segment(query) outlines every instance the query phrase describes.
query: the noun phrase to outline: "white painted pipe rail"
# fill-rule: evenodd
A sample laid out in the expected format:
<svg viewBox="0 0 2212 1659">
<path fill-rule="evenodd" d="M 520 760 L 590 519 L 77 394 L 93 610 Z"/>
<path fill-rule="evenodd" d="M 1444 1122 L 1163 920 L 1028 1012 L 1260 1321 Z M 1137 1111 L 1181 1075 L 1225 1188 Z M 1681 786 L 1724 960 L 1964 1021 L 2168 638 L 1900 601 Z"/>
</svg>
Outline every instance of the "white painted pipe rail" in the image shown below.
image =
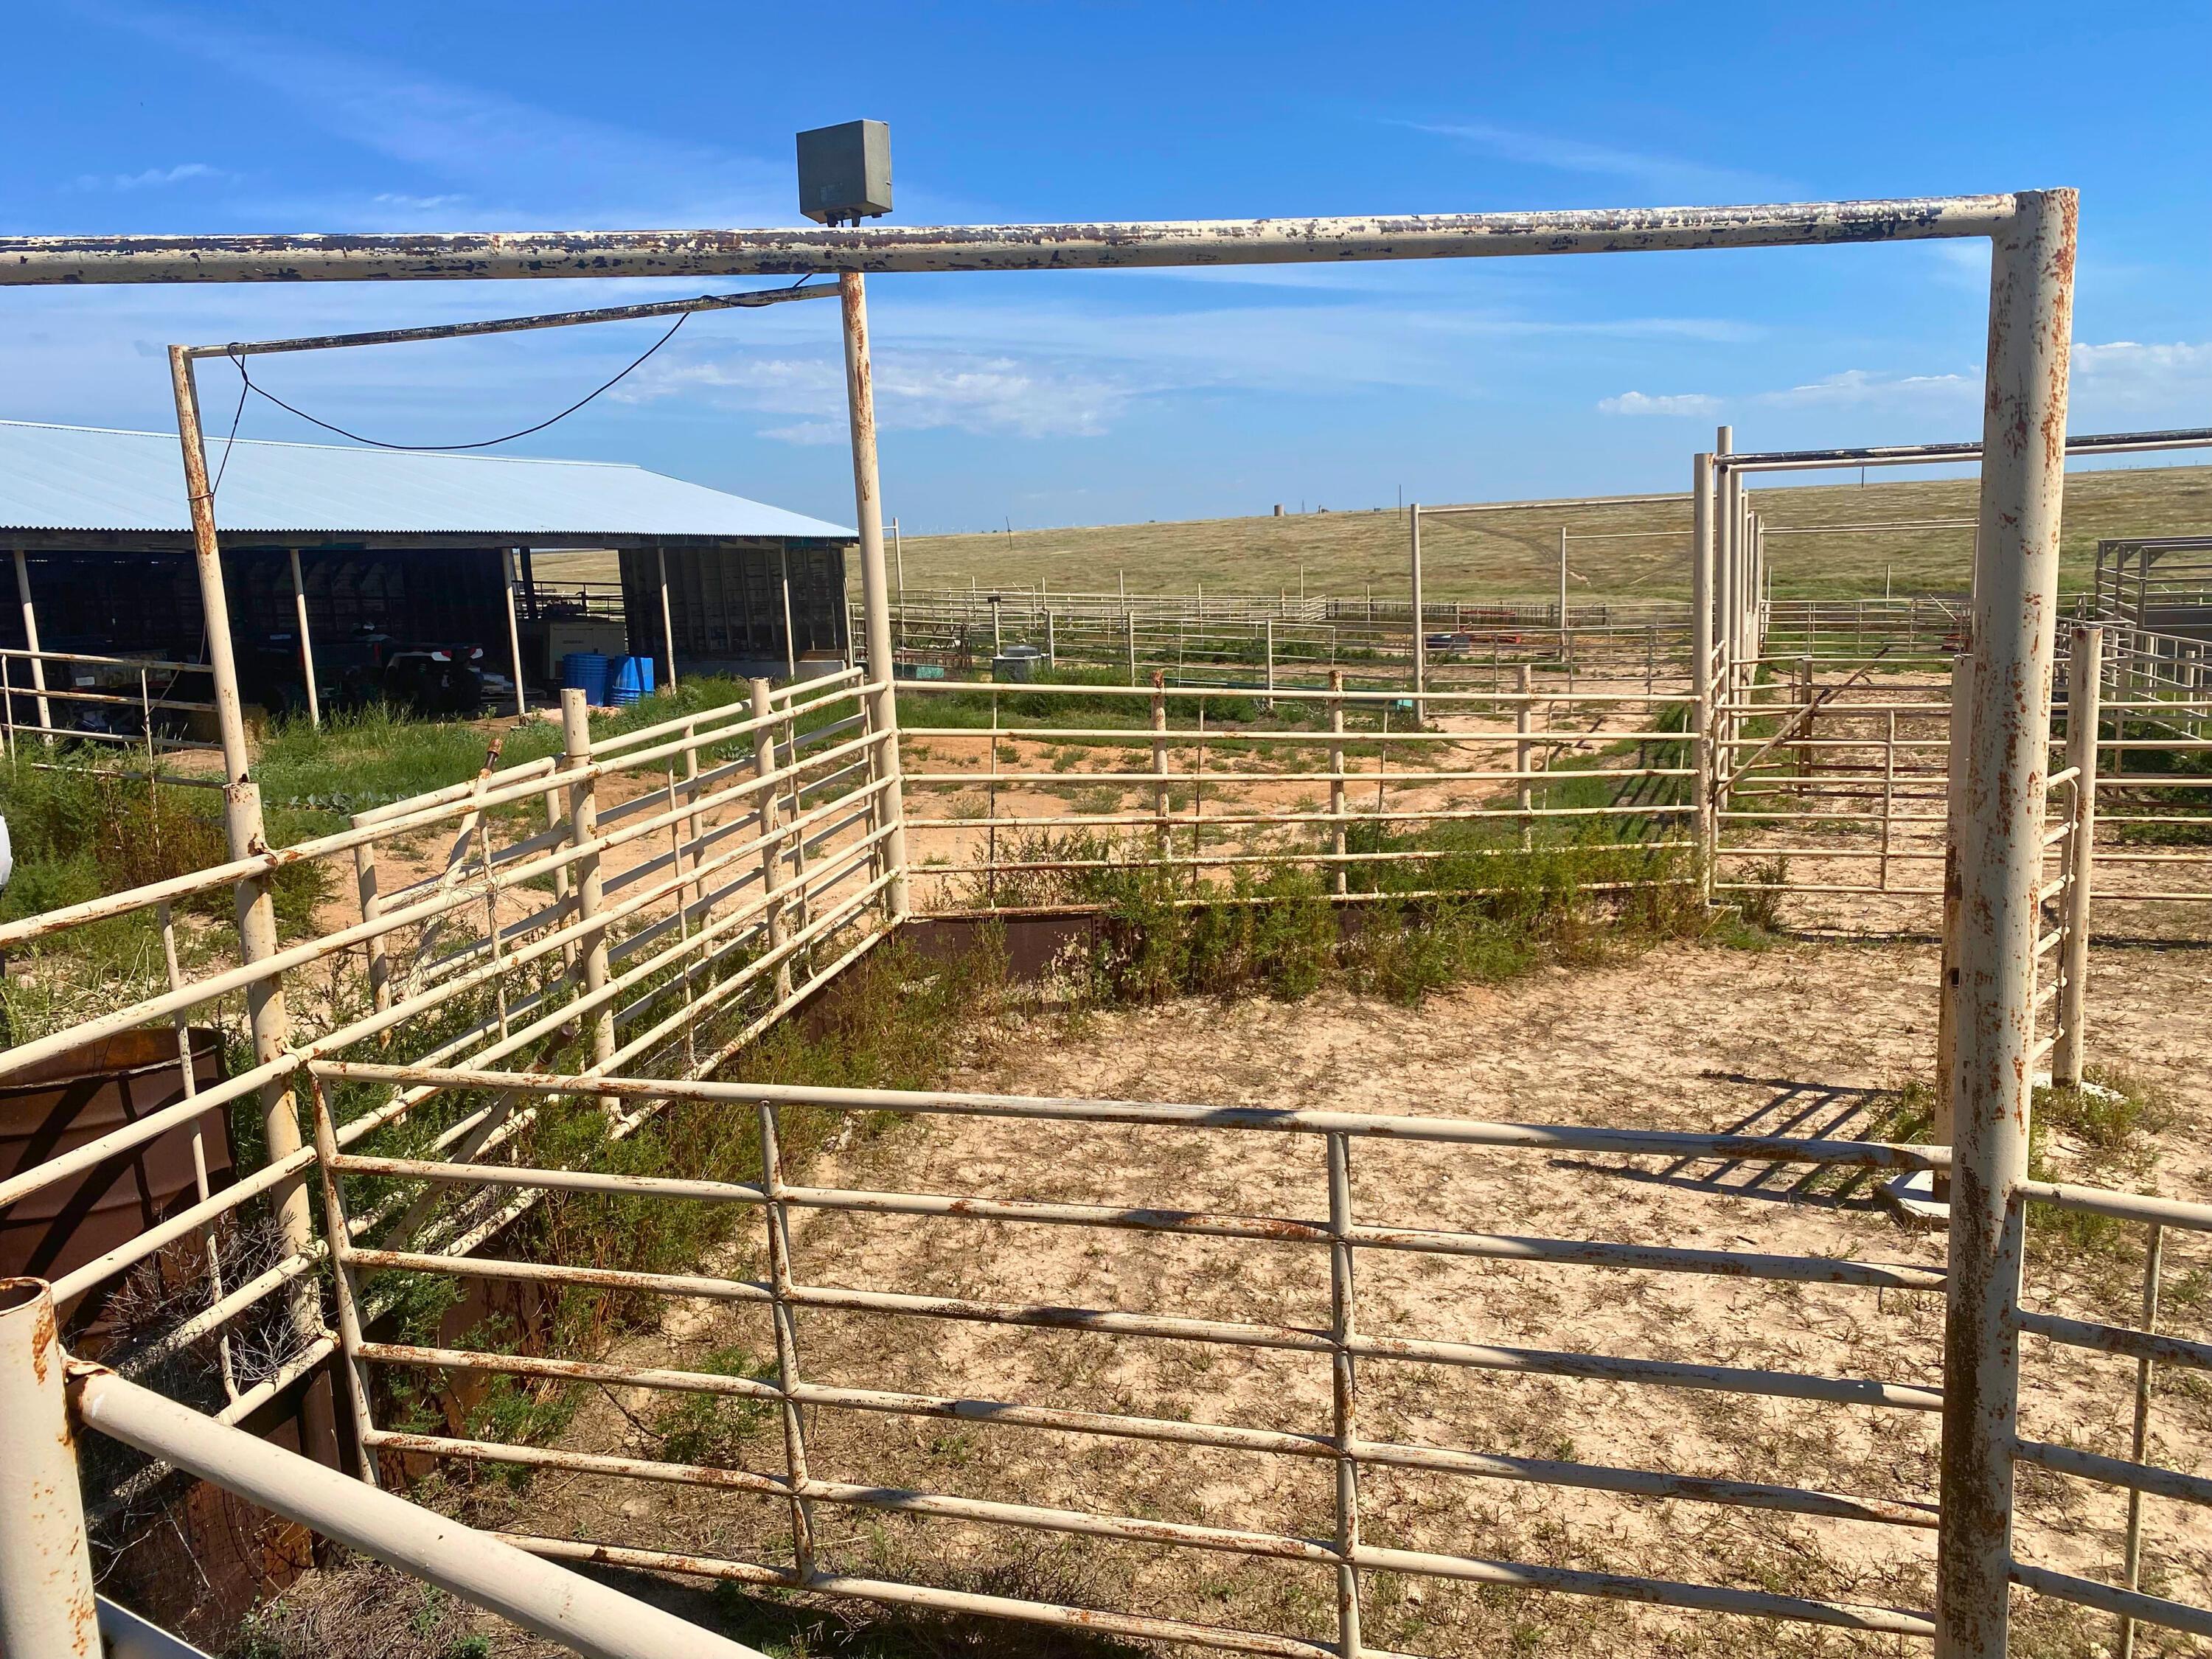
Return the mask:
<svg viewBox="0 0 2212 1659">
<path fill-rule="evenodd" d="M 73 1416 L 81 1423 L 377 1559 L 591 1659 L 763 1659 L 757 1652 L 663 1610 L 241 1431 L 221 1425 L 97 1365 L 72 1364 L 68 1380 Z M 69 1648 L 11 1645 L 9 1653 L 67 1654 Z"/>
</svg>

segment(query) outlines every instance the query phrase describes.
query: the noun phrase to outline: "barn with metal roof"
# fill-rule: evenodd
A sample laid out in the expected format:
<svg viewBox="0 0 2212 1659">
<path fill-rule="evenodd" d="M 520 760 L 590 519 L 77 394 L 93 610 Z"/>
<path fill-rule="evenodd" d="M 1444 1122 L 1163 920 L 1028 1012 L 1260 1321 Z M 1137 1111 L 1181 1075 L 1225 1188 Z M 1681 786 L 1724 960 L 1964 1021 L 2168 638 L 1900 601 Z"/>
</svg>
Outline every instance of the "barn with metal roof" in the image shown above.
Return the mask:
<svg viewBox="0 0 2212 1659">
<path fill-rule="evenodd" d="M 311 681 L 325 707 L 359 693 L 362 641 L 471 648 L 525 687 L 549 689 L 569 650 L 654 657 L 662 684 L 688 672 L 788 674 L 803 661 L 846 655 L 845 556 L 852 530 L 629 465 L 248 441 L 210 441 L 209 459 L 242 686 L 248 697 L 286 708 L 303 703 Z M 176 435 L 0 420 L 0 545 L 12 551 L 21 605 L 0 619 L 0 645 L 15 651 L 202 659 L 204 634 L 182 466 Z M 586 548 L 619 554 L 620 584 L 540 580 L 535 553 Z"/>
</svg>

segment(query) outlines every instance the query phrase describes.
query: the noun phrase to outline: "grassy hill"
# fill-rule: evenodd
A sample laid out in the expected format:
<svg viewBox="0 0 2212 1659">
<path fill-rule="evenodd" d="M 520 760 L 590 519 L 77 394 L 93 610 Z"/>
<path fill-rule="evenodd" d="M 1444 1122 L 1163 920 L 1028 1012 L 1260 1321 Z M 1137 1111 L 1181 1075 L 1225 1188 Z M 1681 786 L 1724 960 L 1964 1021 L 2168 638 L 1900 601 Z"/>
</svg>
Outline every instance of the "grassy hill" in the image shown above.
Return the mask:
<svg viewBox="0 0 2212 1659">
<path fill-rule="evenodd" d="M 1401 514 L 1375 511 L 904 538 L 905 579 L 909 587 L 979 586 L 1113 591 L 1120 571 L 1132 592 L 1259 593 L 1299 589 L 1301 564 L 1309 593 L 1356 597 L 1371 581 L 1378 596 L 1401 597 L 1407 579 L 1407 528 Z M 1555 590 L 1558 533 L 1674 532 L 1632 539 L 1570 542 L 1571 591 L 1577 596 L 1687 598 L 1688 501 L 1632 506 L 1598 498 L 1568 507 L 1531 507 L 1422 521 L 1425 590 L 1432 600 L 1547 594 Z M 1971 528 L 1796 537 L 1769 533 L 1778 595 L 1880 595 L 1887 565 L 1896 592 L 1956 591 L 1966 586 L 1973 538 Z M 2212 466 L 2078 472 L 2067 483 L 2062 583 L 2086 586 L 2099 538 L 2147 534 L 2212 533 Z M 1753 490 L 1753 501 L 1773 528 L 1973 517 L 1978 488 L 1975 479 L 1871 481 L 1863 487 L 1850 484 Z"/>
<path fill-rule="evenodd" d="M 962 586 L 1113 592 L 1120 574 L 1132 592 L 1264 593 L 1304 586 L 1309 593 L 1355 598 L 1370 582 L 1377 597 L 1402 598 L 1408 574 L 1405 518 L 1388 509 L 904 538 L 904 574 L 908 587 Z M 1595 498 L 1567 507 L 1512 507 L 1464 518 L 1423 520 L 1425 590 L 1431 600 L 1547 596 L 1555 591 L 1558 535 L 1634 534 L 1629 538 L 1570 543 L 1571 590 L 1576 598 L 1687 598 L 1687 498 L 1644 505 Z M 1963 591 L 1967 580 L 1973 536 L 1969 527 L 1800 537 L 1770 533 L 1776 594 L 1785 596 L 1880 595 L 1887 569 L 1897 593 Z M 2086 586 L 2100 538 L 2212 532 L 2212 465 L 2081 471 L 2068 480 L 2062 585 Z M 1753 491 L 1771 532 L 1786 527 L 1972 518 L 1978 492 L 1975 479 L 1876 478 L 1846 483 Z M 543 554 L 536 564 L 549 579 L 615 580 L 611 554 Z"/>
</svg>

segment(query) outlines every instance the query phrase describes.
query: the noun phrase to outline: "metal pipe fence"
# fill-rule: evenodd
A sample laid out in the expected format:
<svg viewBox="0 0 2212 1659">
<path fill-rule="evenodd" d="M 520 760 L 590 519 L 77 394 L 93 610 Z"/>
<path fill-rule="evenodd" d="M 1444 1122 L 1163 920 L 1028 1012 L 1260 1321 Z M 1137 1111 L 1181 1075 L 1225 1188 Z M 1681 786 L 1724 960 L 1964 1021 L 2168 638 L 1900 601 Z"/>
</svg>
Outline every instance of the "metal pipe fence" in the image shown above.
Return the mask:
<svg viewBox="0 0 2212 1659">
<path fill-rule="evenodd" d="M 44 1031 L 20 1030 L 0 1057 L 0 1079 L 23 1076 L 100 1037 L 164 1022 L 179 1030 L 178 1095 L 173 1103 L 0 1181 L 0 1207 L 63 1187 L 180 1131 L 194 1134 L 261 1091 L 286 1086 L 301 1056 L 368 1052 L 437 1060 L 543 1060 L 587 1042 L 597 1066 L 711 1073 L 737 1046 L 812 993 L 886 933 L 886 737 L 869 729 L 866 684 L 853 672 L 592 743 L 588 734 L 562 758 L 482 774 L 471 783 L 361 814 L 348 830 L 0 927 L 0 949 L 68 969 L 73 933 L 88 926 L 137 925 L 158 933 L 167 975 L 94 1015 Z M 118 1364 L 147 1370 L 262 1317 L 262 1304 L 310 1283 L 325 1249 L 313 1239 L 292 1243 L 243 1282 L 226 1282 L 217 1240 L 301 1187 L 315 1152 L 289 1150 L 171 1218 L 60 1276 L 54 1289 L 65 1310 L 181 1249 L 198 1258 L 204 1304 L 166 1308 L 173 1328 L 146 1333 Z M 259 960 L 230 961 L 178 914 L 184 902 L 271 872 L 344 864 L 360 920 L 331 923 Z M 318 1029 L 295 1025 L 286 1052 L 206 1086 L 195 1079 L 188 1028 L 236 1025 L 240 998 L 283 983 L 315 987 L 326 1013 Z M 329 1352 L 329 1337 L 310 1310 L 258 1376 L 223 1365 L 218 1419 L 237 1422 Z M 526 1127 L 526 1120 L 495 1112 L 428 1129 L 434 1146 L 492 1153 Z M 471 1246 L 513 1223 L 526 1205 L 480 1219 Z M 414 1102 L 402 1097 L 376 1122 L 410 1116 Z"/>
<path fill-rule="evenodd" d="M 771 716 L 659 733 L 608 760 L 574 742 L 554 769 L 265 852 L 225 616 L 208 606 L 232 859 L 204 874 L 0 928 L 0 949 L 237 884 L 240 952 L 127 1012 L 137 1022 L 242 1002 L 252 1063 L 236 1075 L 94 1145 L 104 1157 L 253 1096 L 268 1160 L 235 1185 L 58 1285 L 66 1300 L 258 1198 L 282 1221 L 279 1265 L 211 1283 L 195 1333 L 214 1333 L 239 1308 L 285 1292 L 295 1344 L 336 1351 L 369 1443 L 459 1462 L 536 1462 L 596 1475 L 709 1486 L 775 1505 L 787 1560 L 586 1538 L 532 1540 L 546 1553 L 1290 1656 L 1380 1652 L 1362 1632 L 1379 1574 L 1933 1637 L 1942 1656 L 2002 1656 L 2014 1585 L 2197 1631 L 2209 1615 L 2138 1589 L 2052 1577 L 2014 1538 L 2014 1470 L 2029 1461 L 2102 1480 L 2116 1472 L 2021 1441 L 2021 1334 L 2192 1364 L 2202 1346 L 2020 1306 L 2022 1211 L 2029 1201 L 2204 1225 L 2203 1207 L 2050 1186 L 2027 1176 L 2027 1121 L 2046 1007 L 2067 988 L 2041 967 L 2073 947 L 2042 908 L 2081 902 L 2050 866 L 2088 811 L 2046 813 L 2075 204 L 2072 193 L 1722 210 L 1495 215 L 1394 221 L 591 234 L 555 237 L 0 239 L 0 283 L 839 272 L 862 551 L 870 681 L 829 693 L 856 723 L 797 755 Z M 904 854 L 896 657 L 876 510 L 861 271 L 1500 256 L 1988 236 L 1993 245 L 1982 501 L 1972 613 L 1972 712 L 1945 737 L 1956 967 L 1946 1079 L 1958 1145 L 1911 1146 L 1455 1122 L 1418 1117 L 696 1083 L 859 957 L 928 866 Z M 1369 1329 L 1358 1268 L 1402 1256 L 1483 1258 L 1908 1289 L 1858 1261 L 1616 1240 L 1530 1240 L 1367 1216 L 1354 1170 L 1384 1146 L 1761 1158 L 1949 1176 L 1942 1370 L 1918 1379 L 1522 1346 Z M 1929 1514 L 1881 1497 L 1370 1437 L 1361 1412 L 1376 1369 L 1407 1363 L 1551 1381 L 1804 1401 L 1929 1419 L 1942 1437 L 1932 1607 L 1887 1607 L 1375 1541 L 1364 1486 L 1401 1462 L 1424 1471 L 1747 1506 L 1924 1534 Z M 808 1322 L 836 1316 L 1241 1349 L 1327 1369 L 1326 1426 L 1188 1422 L 985 1396 L 1008 1421 L 1112 1438 L 1283 1453 L 1334 1477 L 1315 1526 L 1164 1520 L 1074 1502 L 1054 1507 L 817 1474 L 808 1459 L 823 1412 L 957 1418 L 973 1393 L 854 1395 L 809 1381 Z M 774 1380 L 638 1369 L 635 1386 L 760 1403 L 784 1430 L 781 1470 L 731 1469 L 386 1426 L 363 1375 L 459 1355 L 455 1364 L 623 1368 L 619 1359 L 379 1344 L 365 1318 L 385 1274 L 506 1280 L 741 1304 L 772 1322 Z M 1265 1215 L 878 1191 L 790 1180 L 781 1159 L 789 1114 L 915 1111 L 1318 1139 L 1327 1199 Z M 815 1281 L 799 1272 L 793 1213 L 889 1214 L 912 1224 L 1069 1227 L 1311 1250 L 1326 1318 L 1206 1316 L 960 1289 L 946 1296 Z M 817 1518 L 827 1510 L 905 1515 L 965 1527 L 1009 1527 L 1309 1571 L 1334 1589 L 1326 1631 L 1297 1635 L 1018 1595 L 971 1595 L 838 1571 Z M 1644 710 L 1669 696 L 1698 710 L 1688 732 L 1607 729 L 1577 740 L 1687 744 L 1707 843 L 1770 760 L 1829 734 L 1758 728 L 1773 712 L 1766 529 L 1741 487 L 1771 458 L 1713 457 L 1698 492 L 1687 691 L 1620 684 L 1586 694 Z M 475 1254 L 547 1194 L 746 1206 L 763 1216 L 763 1272 L 642 1270 Z M 759 1139 L 757 1180 L 628 1176 L 584 1160 L 529 1162 L 532 1129 L 572 1110 L 606 1144 L 674 1110 L 740 1115 Z M 1571 703 L 1501 658 L 1486 686 L 1438 686 L 1421 676 L 1427 607 L 1402 619 L 1416 720 L 1449 693 L 1488 696 L 1512 767 L 1401 766 L 1385 787 L 1502 784 L 1516 817 L 1556 736 L 1515 718 L 1534 700 Z M 453 837 L 356 923 L 288 945 L 271 888 L 290 864 L 387 854 L 396 875 L 427 836 Z M 1280 801 L 1261 828 L 1311 830 L 1307 863 L 1352 860 L 1349 763 L 1370 736 L 1337 712 L 1276 781 L 1329 800 L 1302 827 Z M 1216 783 L 1222 750 L 1200 702 L 1190 729 L 1138 727 L 1152 820 Z M 220 600 L 220 557 L 191 362 L 210 348 L 171 349 L 203 592 Z M 355 999 L 310 1022 L 286 984 L 359 950 Z M 2207 1495 L 2186 1471 L 2143 1470 L 2116 1484 L 2158 1498 Z M 0 1204 L 87 1167 L 87 1148 L 0 1184 Z M 712 742 L 750 738 L 757 775 L 719 777 Z M 1 1078 L 113 1013 L 0 1055 Z M 627 852 L 670 841 L 669 863 L 620 886 Z M 1885 767 L 1931 750 L 1884 725 Z M 555 799 L 553 820 L 529 834 L 514 817 Z M 1571 663 L 1577 629 L 1562 603 L 1552 614 Z M 384 942 L 386 1005 L 373 994 L 372 944 Z"/>
<path fill-rule="evenodd" d="M 1189 879 L 1190 902 L 1224 896 L 1224 874 L 1303 869 L 1339 899 L 1385 899 L 1443 885 L 1469 895 L 1492 890 L 1537 852 L 1585 861 L 1584 879 L 1613 889 L 1687 881 L 1696 817 L 1687 700 L 1676 692 L 1426 691 L 1427 721 L 1395 693 L 1347 690 L 1338 674 L 1330 690 L 1278 686 L 1271 697 L 1215 687 L 1141 690 L 1051 684 L 1006 686 L 921 682 L 903 688 L 914 711 L 902 721 L 908 829 L 917 845 L 916 884 L 935 909 L 1029 909 L 1100 902 L 1103 883 L 1118 873 Z M 933 704 L 973 724 L 930 723 Z"/>
</svg>

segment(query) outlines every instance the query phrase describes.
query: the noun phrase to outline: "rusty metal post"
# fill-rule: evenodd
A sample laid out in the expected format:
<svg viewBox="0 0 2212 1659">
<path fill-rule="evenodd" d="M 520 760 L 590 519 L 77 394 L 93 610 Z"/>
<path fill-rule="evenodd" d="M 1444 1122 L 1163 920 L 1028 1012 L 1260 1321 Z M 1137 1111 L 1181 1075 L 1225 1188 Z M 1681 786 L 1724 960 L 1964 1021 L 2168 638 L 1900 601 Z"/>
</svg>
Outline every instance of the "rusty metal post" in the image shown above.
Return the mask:
<svg viewBox="0 0 2212 1659">
<path fill-rule="evenodd" d="M 299 634 L 299 653 L 305 688 L 307 707 L 313 729 L 320 729 L 319 699 L 309 628 L 308 610 L 299 551 L 296 547 L 288 549 L 290 577 L 294 591 L 296 623 Z"/>
<path fill-rule="evenodd" d="M 586 997 L 602 993 L 609 979 L 609 946 L 605 924 L 599 921 L 605 899 L 600 854 L 592 850 L 572 860 L 577 918 L 588 928 L 580 945 L 581 989 Z M 563 735 L 563 770 L 589 768 L 592 760 L 588 707 L 582 690 L 565 687 L 561 693 Z M 568 808 L 570 847 L 580 847 L 597 837 L 596 781 L 586 770 L 586 775 L 569 786 Z M 590 1014 L 594 1069 L 610 1064 L 617 1047 L 612 1006 L 603 1002 Z M 610 1096 L 600 1097 L 601 1109 L 611 1117 L 618 1110 L 618 1101 Z"/>
<path fill-rule="evenodd" d="M 2008 1644 L 2019 1352 L 2016 1312 L 2021 1264 L 2021 1210 L 2015 1188 L 2026 1173 L 2033 1042 L 2038 893 L 2041 879 L 2077 205 L 2071 190 L 2023 193 L 2010 220 L 1994 237 L 1973 633 L 1972 723 L 1964 790 L 1956 1066 L 1946 1328 L 1936 1659 L 2001 1659 Z"/>
<path fill-rule="evenodd" d="M 885 891 L 890 921 L 903 921 L 909 909 L 894 655 L 881 514 L 876 426 L 864 280 L 858 271 L 845 271 L 839 276 L 866 642 L 870 729 L 874 735 L 875 778 L 882 786 L 877 799 L 884 830 L 883 863 L 891 878 Z"/>
<path fill-rule="evenodd" d="M 1945 777 L 1947 803 L 1936 1038 L 1936 1097 L 1930 1137 L 1936 1145 L 1954 1144 L 1957 1020 L 1960 999 L 1959 915 L 1961 896 L 1960 847 L 1971 717 L 1969 697 L 1972 678 L 1971 653 L 1962 651 L 1954 657 L 1951 667 Z M 1938 1198 L 1948 1195 L 1948 1176 L 1938 1173 L 1934 1188 Z"/>
<path fill-rule="evenodd" d="M 1700 453 L 1693 458 L 1691 663 L 1692 763 L 1694 768 L 1698 878 L 1700 896 L 1710 903 L 1717 847 L 1717 826 L 1712 794 L 1716 774 L 1713 749 L 1715 690 L 1713 674 L 1716 537 L 1715 462 L 1711 453 Z"/>
<path fill-rule="evenodd" d="M 27 554 L 21 548 L 15 549 L 13 558 L 33 688 L 43 741 L 52 744 L 53 727 L 34 605 L 28 576 Z"/>
<path fill-rule="evenodd" d="M 1328 706 L 1332 740 L 1328 749 L 1329 808 L 1332 822 L 1331 848 L 1334 859 L 1333 887 L 1340 896 L 1348 891 L 1346 802 L 1347 795 L 1342 737 L 1345 731 L 1342 670 L 1332 667 L 1328 678 L 1331 695 Z"/>
<path fill-rule="evenodd" d="M 1425 639 L 1419 503 L 1414 502 L 1407 507 L 1411 576 L 1412 635 L 1412 681 L 1414 721 L 1417 729 L 1425 722 L 1423 694 L 1425 683 Z"/>
<path fill-rule="evenodd" d="M 0 1652 L 11 1656 L 98 1656 L 103 1650 L 97 1628 L 97 1605 L 64 1381 L 65 1361 L 50 1287 L 40 1279 L 0 1279 Z"/>
<path fill-rule="evenodd" d="M 228 852 L 234 861 L 268 851 L 260 795 L 249 775 L 250 762 L 192 362 L 182 348 L 171 346 L 169 356 L 200 597 L 225 779 L 225 825 Z M 242 963 L 266 961 L 280 949 L 270 878 L 264 874 L 244 878 L 237 884 L 235 910 Z M 246 991 L 255 1065 L 269 1065 L 290 1050 L 290 1026 L 281 978 L 263 978 Z M 303 1146 L 296 1098 L 288 1079 L 266 1085 L 260 1094 L 266 1158 L 273 1164 L 288 1158 Z M 303 1175 L 295 1175 L 272 1188 L 269 1202 L 287 1254 L 305 1254 L 315 1244 L 311 1200 Z M 302 1275 L 291 1286 L 289 1307 L 295 1333 L 306 1341 L 319 1338 L 323 1324 L 313 1276 Z"/>
<path fill-rule="evenodd" d="M 788 935 L 781 895 L 788 839 L 781 834 L 775 781 L 778 768 L 774 734 L 768 722 L 772 715 L 771 687 L 767 678 L 755 678 L 750 681 L 751 706 L 757 725 L 753 735 L 756 779 L 763 785 L 755 796 L 761 843 L 760 863 L 766 902 L 765 926 L 771 950 L 781 951 Z M 775 974 L 778 1002 L 787 1000 L 793 989 L 788 957 L 781 958 Z"/>
<path fill-rule="evenodd" d="M 2074 628 L 2070 645 L 2067 712 L 2067 764 L 2076 771 L 2067 860 L 2068 884 L 2063 900 L 2064 938 L 2060 957 L 2059 1033 L 2052 1057 L 2053 1083 L 2078 1089 L 2081 1082 L 2086 1046 L 2086 1003 L 2093 890 L 2103 627 L 2093 624 Z"/>
</svg>

